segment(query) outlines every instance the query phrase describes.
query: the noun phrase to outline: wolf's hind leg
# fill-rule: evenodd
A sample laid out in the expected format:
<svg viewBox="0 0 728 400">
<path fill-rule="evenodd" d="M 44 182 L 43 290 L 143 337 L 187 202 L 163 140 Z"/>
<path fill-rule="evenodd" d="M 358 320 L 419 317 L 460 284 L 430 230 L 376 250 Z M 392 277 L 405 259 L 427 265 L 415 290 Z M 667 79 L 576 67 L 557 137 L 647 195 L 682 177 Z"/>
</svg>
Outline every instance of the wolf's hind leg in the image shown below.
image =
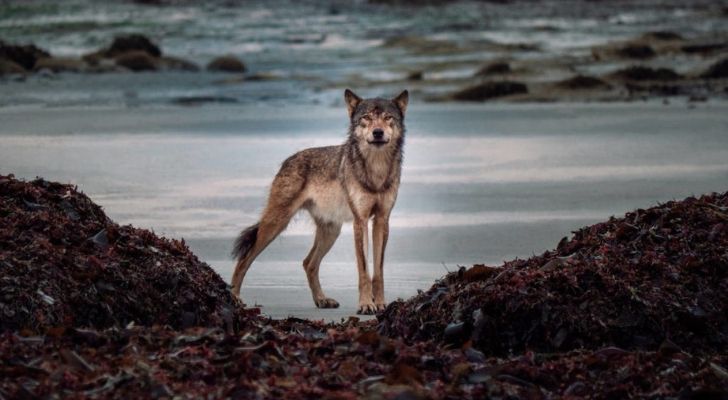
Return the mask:
<svg viewBox="0 0 728 400">
<path fill-rule="evenodd" d="M 319 269 L 321 261 L 331 248 L 340 234 L 341 228 L 341 224 L 331 223 L 316 221 L 317 227 L 314 244 L 308 255 L 303 261 L 303 265 L 312 294 L 315 305 L 319 308 L 338 308 L 339 304 L 335 299 L 326 297 L 321 288 L 319 277 Z"/>
<path fill-rule="evenodd" d="M 238 255 L 238 259 L 232 279 L 232 291 L 235 295 L 239 296 L 242 283 L 247 272 L 255 258 L 286 228 L 290 220 L 301 207 L 303 202 L 301 194 L 305 181 L 301 177 L 285 168 L 285 163 L 284 167 L 274 179 L 269 197 L 268 202 L 259 222 L 255 234 L 255 242 L 244 253 Z M 245 230 L 241 235 L 245 234 Z"/>
</svg>

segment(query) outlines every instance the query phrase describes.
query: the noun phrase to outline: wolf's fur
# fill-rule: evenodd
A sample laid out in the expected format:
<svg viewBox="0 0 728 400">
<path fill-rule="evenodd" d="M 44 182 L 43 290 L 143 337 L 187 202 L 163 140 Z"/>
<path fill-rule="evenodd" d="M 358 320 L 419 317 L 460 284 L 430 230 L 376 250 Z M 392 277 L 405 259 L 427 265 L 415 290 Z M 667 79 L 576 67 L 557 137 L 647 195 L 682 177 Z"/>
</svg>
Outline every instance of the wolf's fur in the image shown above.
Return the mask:
<svg viewBox="0 0 728 400">
<path fill-rule="evenodd" d="M 408 92 L 404 91 L 394 99 L 362 99 L 347 89 L 345 95 L 350 121 L 348 140 L 342 145 L 306 149 L 293 155 L 284 161 L 271 186 L 268 202 L 258 223 L 243 230 L 236 242 L 233 254 L 238 258 L 232 280 L 232 292 L 239 296 L 244 276 L 255 258 L 283 231 L 294 214 L 301 209 L 307 209 L 317 226 L 314 244 L 303 264 L 316 306 L 322 308 L 338 307 L 338 302 L 325 296 L 320 286 L 318 273 L 321 261 L 338 237 L 343 223 L 353 220 L 355 247 L 359 279 L 359 313 L 373 313 L 384 308 L 383 261 L 389 229 L 389 217 L 396 200 L 400 179 L 405 129 L 404 116 L 408 102 Z M 368 222 L 373 218 L 373 241 L 374 270 L 371 279 L 367 268 L 368 240 Z"/>
</svg>

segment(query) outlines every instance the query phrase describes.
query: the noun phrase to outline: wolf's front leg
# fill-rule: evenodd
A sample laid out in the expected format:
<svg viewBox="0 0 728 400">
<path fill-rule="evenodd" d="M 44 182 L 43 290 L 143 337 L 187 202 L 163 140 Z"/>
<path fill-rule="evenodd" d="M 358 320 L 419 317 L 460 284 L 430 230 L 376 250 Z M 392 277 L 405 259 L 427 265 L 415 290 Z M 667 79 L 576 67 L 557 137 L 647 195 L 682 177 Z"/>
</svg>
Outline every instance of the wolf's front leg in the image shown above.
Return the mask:
<svg viewBox="0 0 728 400">
<path fill-rule="evenodd" d="M 372 281 L 373 297 L 377 311 L 382 311 L 385 307 L 383 273 L 383 267 L 384 255 L 389 233 L 388 215 L 375 215 L 373 223 L 373 244 L 374 266 Z"/>
<path fill-rule="evenodd" d="M 367 220 L 362 218 L 355 218 L 354 223 L 354 232 L 355 250 L 357 261 L 357 265 L 359 281 L 359 303 L 358 314 L 373 314 L 377 311 L 373 301 L 372 290 L 372 282 L 369 276 L 366 257 L 368 252 L 368 227 Z"/>
</svg>

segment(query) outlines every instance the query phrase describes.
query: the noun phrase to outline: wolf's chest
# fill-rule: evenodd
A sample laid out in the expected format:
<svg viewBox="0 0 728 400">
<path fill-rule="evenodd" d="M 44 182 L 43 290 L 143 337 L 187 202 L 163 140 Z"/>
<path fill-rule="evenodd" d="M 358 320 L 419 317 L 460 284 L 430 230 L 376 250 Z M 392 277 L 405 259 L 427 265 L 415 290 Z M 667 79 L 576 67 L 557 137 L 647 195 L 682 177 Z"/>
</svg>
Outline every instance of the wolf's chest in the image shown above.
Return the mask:
<svg viewBox="0 0 728 400">
<path fill-rule="evenodd" d="M 349 206 L 345 192 L 338 181 L 330 181 L 325 184 L 315 185 L 309 188 L 308 198 L 310 201 L 307 208 L 313 217 L 320 221 L 339 224 L 353 220 L 353 215 Z"/>
</svg>

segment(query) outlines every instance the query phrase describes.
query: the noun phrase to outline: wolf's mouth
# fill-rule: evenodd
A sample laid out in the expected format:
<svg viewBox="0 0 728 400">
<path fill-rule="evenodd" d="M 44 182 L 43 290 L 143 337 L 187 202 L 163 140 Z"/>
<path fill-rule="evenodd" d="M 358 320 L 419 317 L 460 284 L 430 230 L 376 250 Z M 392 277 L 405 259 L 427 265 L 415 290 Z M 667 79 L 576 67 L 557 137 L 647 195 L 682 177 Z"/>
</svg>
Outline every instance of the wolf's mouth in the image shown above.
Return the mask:
<svg viewBox="0 0 728 400">
<path fill-rule="evenodd" d="M 384 145 L 388 143 L 390 141 L 386 140 L 374 140 L 372 141 L 368 141 L 369 144 L 372 145 L 379 147 Z"/>
</svg>

